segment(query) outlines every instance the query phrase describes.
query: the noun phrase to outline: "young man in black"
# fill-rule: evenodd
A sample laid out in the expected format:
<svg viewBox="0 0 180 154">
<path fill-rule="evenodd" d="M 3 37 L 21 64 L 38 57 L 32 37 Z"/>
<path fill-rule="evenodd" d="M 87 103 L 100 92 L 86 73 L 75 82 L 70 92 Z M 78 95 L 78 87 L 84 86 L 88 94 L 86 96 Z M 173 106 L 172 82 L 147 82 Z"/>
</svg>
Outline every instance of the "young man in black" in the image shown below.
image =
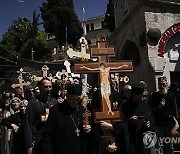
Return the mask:
<svg viewBox="0 0 180 154">
<path fill-rule="evenodd" d="M 47 78 L 43 78 L 40 82 L 39 80 L 38 86 L 40 90 L 40 94 L 38 95 L 34 98 L 30 100 L 28 105 L 25 119 L 25 125 L 24 129 L 25 133 L 25 141 L 27 152 L 27 154 L 34 154 L 42 153 L 41 147 L 41 143 L 42 131 L 46 120 L 48 115 L 48 110 L 49 108 L 57 103 L 56 99 L 52 98 L 50 94 L 51 94 L 52 86 L 52 82 Z"/>
</svg>

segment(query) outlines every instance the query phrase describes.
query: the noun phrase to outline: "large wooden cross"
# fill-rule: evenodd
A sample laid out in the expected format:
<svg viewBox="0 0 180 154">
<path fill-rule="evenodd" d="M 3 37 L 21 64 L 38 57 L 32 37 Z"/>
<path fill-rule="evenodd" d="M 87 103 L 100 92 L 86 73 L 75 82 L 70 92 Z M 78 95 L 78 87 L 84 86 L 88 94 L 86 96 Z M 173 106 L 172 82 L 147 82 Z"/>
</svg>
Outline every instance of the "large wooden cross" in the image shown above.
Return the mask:
<svg viewBox="0 0 180 154">
<path fill-rule="evenodd" d="M 107 63 L 108 67 L 113 68 L 120 68 L 111 70 L 110 71 L 109 73 L 114 72 L 132 72 L 133 70 L 133 66 L 132 61 L 119 61 L 113 62 L 115 61 L 110 61 L 109 57 L 115 57 L 114 48 L 108 48 L 107 46 L 107 42 L 105 41 L 97 41 L 97 48 L 91 48 L 91 57 L 97 57 L 99 61 L 95 62 L 89 62 L 83 63 L 83 62 L 75 64 L 74 67 L 75 73 L 83 73 L 81 74 L 90 73 L 99 73 L 99 70 L 92 71 L 82 67 L 83 66 L 90 68 L 99 68 L 101 63 Z M 101 99 L 101 111 L 99 112 L 94 112 L 95 122 L 99 122 L 101 120 L 108 120 L 117 119 L 121 119 L 121 115 L 122 116 L 120 111 L 113 111 L 113 113 L 112 114 L 108 114 L 109 108 L 104 99 Z"/>
<path fill-rule="evenodd" d="M 17 84 L 12 84 L 11 87 L 14 88 L 20 87 L 22 89 L 23 93 L 24 96 L 24 91 L 23 87 L 25 86 L 29 86 L 31 83 L 29 81 L 25 82 L 23 78 L 23 69 L 21 68 L 19 72 L 18 81 L 20 82 Z"/>
</svg>

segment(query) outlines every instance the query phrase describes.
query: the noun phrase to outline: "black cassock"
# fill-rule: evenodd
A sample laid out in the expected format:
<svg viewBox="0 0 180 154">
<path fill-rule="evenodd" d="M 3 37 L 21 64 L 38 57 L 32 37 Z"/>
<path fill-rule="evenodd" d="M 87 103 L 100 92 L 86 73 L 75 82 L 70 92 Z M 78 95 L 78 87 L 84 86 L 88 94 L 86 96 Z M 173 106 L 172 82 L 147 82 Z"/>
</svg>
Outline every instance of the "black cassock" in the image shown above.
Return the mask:
<svg viewBox="0 0 180 154">
<path fill-rule="evenodd" d="M 57 103 L 56 99 L 52 98 L 49 98 L 51 99 L 45 101 L 39 98 L 41 97 L 37 96 L 37 98 L 34 98 L 29 101 L 26 112 L 25 118 L 24 131 L 25 137 L 25 141 L 26 149 L 33 147 L 33 143 L 34 145 L 34 149 L 36 152 L 37 154 L 37 151 L 41 151 L 41 141 L 42 131 L 44 127 L 44 123 L 46 122 L 41 122 L 41 115 L 45 115 L 45 109 L 46 105 L 50 106 L 50 107 L 56 104 L 58 104 Z"/>
<path fill-rule="evenodd" d="M 156 92 L 151 95 L 149 99 L 149 103 L 151 106 L 152 111 L 154 115 L 155 123 L 156 126 L 159 127 L 171 127 L 171 129 L 174 125 L 174 123 L 173 120 L 172 122 L 170 117 L 173 116 L 177 118 L 179 117 L 178 112 L 177 106 L 177 102 L 175 98 L 175 94 L 169 91 L 165 94 L 161 94 L 160 92 Z M 165 106 L 161 108 L 158 107 L 162 100 L 163 98 L 165 101 Z"/>
<path fill-rule="evenodd" d="M 83 110 L 82 106 L 79 106 L 79 109 L 70 107 L 66 101 L 62 103 L 54 106 L 50 109 L 50 113 L 46 124 L 44 128 L 42 139 L 42 146 L 44 153 L 49 154 L 84 154 L 83 149 L 83 141 L 82 141 L 84 137 L 83 130 Z M 77 125 L 80 130 L 80 133 L 78 137 L 76 131 L 75 133 L 76 127 Z"/>
<path fill-rule="evenodd" d="M 129 133 L 130 149 L 130 153 L 133 154 L 150 154 L 150 148 L 148 149 L 146 149 L 144 145 L 143 140 L 144 133 L 151 130 L 152 128 L 153 122 L 151 118 L 152 116 L 150 109 L 149 104 L 145 102 L 141 102 L 137 103 L 138 102 L 132 102 L 134 101 L 130 99 L 125 103 L 122 106 L 122 111 L 127 120 L 127 125 Z M 142 118 L 139 119 L 137 124 L 133 123 L 128 119 L 133 116 L 135 115 Z M 146 127 L 144 121 L 146 120 L 150 120 L 151 122 L 151 127 L 149 128 Z M 144 119 L 143 117 L 144 115 Z"/>
<path fill-rule="evenodd" d="M 17 133 L 13 133 L 13 144 L 11 149 L 11 153 L 16 154 L 26 154 L 26 151 L 24 137 L 24 125 L 25 115 L 20 112 L 18 112 L 16 113 L 11 115 L 10 117 L 2 119 L 1 125 L 2 124 L 4 127 L 5 125 L 8 129 L 12 129 L 11 123 L 12 124 L 18 125 L 19 129 Z"/>
</svg>

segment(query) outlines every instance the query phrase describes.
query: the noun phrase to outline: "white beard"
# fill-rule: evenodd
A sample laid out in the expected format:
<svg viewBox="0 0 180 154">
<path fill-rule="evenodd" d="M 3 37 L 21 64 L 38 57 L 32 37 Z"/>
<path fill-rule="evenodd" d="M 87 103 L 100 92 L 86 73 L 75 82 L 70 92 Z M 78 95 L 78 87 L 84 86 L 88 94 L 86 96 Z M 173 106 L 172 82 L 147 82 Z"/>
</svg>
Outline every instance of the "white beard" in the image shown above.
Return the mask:
<svg viewBox="0 0 180 154">
<path fill-rule="evenodd" d="M 158 91 L 162 94 L 166 94 L 167 92 L 167 88 L 164 88 Z"/>
</svg>

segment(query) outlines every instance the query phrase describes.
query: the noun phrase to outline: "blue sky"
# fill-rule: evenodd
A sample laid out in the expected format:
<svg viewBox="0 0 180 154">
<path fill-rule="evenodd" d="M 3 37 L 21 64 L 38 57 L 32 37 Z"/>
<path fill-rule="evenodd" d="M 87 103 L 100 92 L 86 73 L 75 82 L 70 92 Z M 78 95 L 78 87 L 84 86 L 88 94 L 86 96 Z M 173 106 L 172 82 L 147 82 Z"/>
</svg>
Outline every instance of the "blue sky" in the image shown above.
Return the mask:
<svg viewBox="0 0 180 154">
<path fill-rule="evenodd" d="M 3 34 L 5 33 L 12 23 L 12 21 L 18 18 L 19 17 L 25 17 L 31 20 L 32 22 L 32 15 L 34 10 L 36 10 L 36 13 L 40 13 L 39 8 L 42 4 L 42 3 L 47 1 L 45 0 L 0 0 L 0 39 L 1 39 Z M 73 0 L 74 2 L 75 11 L 77 14 L 79 19 L 82 20 L 83 18 L 82 11 L 82 7 L 84 6 L 86 11 L 85 12 L 84 19 L 87 19 L 93 17 L 99 16 L 104 14 L 105 13 L 108 1 L 109 0 Z"/>
</svg>

